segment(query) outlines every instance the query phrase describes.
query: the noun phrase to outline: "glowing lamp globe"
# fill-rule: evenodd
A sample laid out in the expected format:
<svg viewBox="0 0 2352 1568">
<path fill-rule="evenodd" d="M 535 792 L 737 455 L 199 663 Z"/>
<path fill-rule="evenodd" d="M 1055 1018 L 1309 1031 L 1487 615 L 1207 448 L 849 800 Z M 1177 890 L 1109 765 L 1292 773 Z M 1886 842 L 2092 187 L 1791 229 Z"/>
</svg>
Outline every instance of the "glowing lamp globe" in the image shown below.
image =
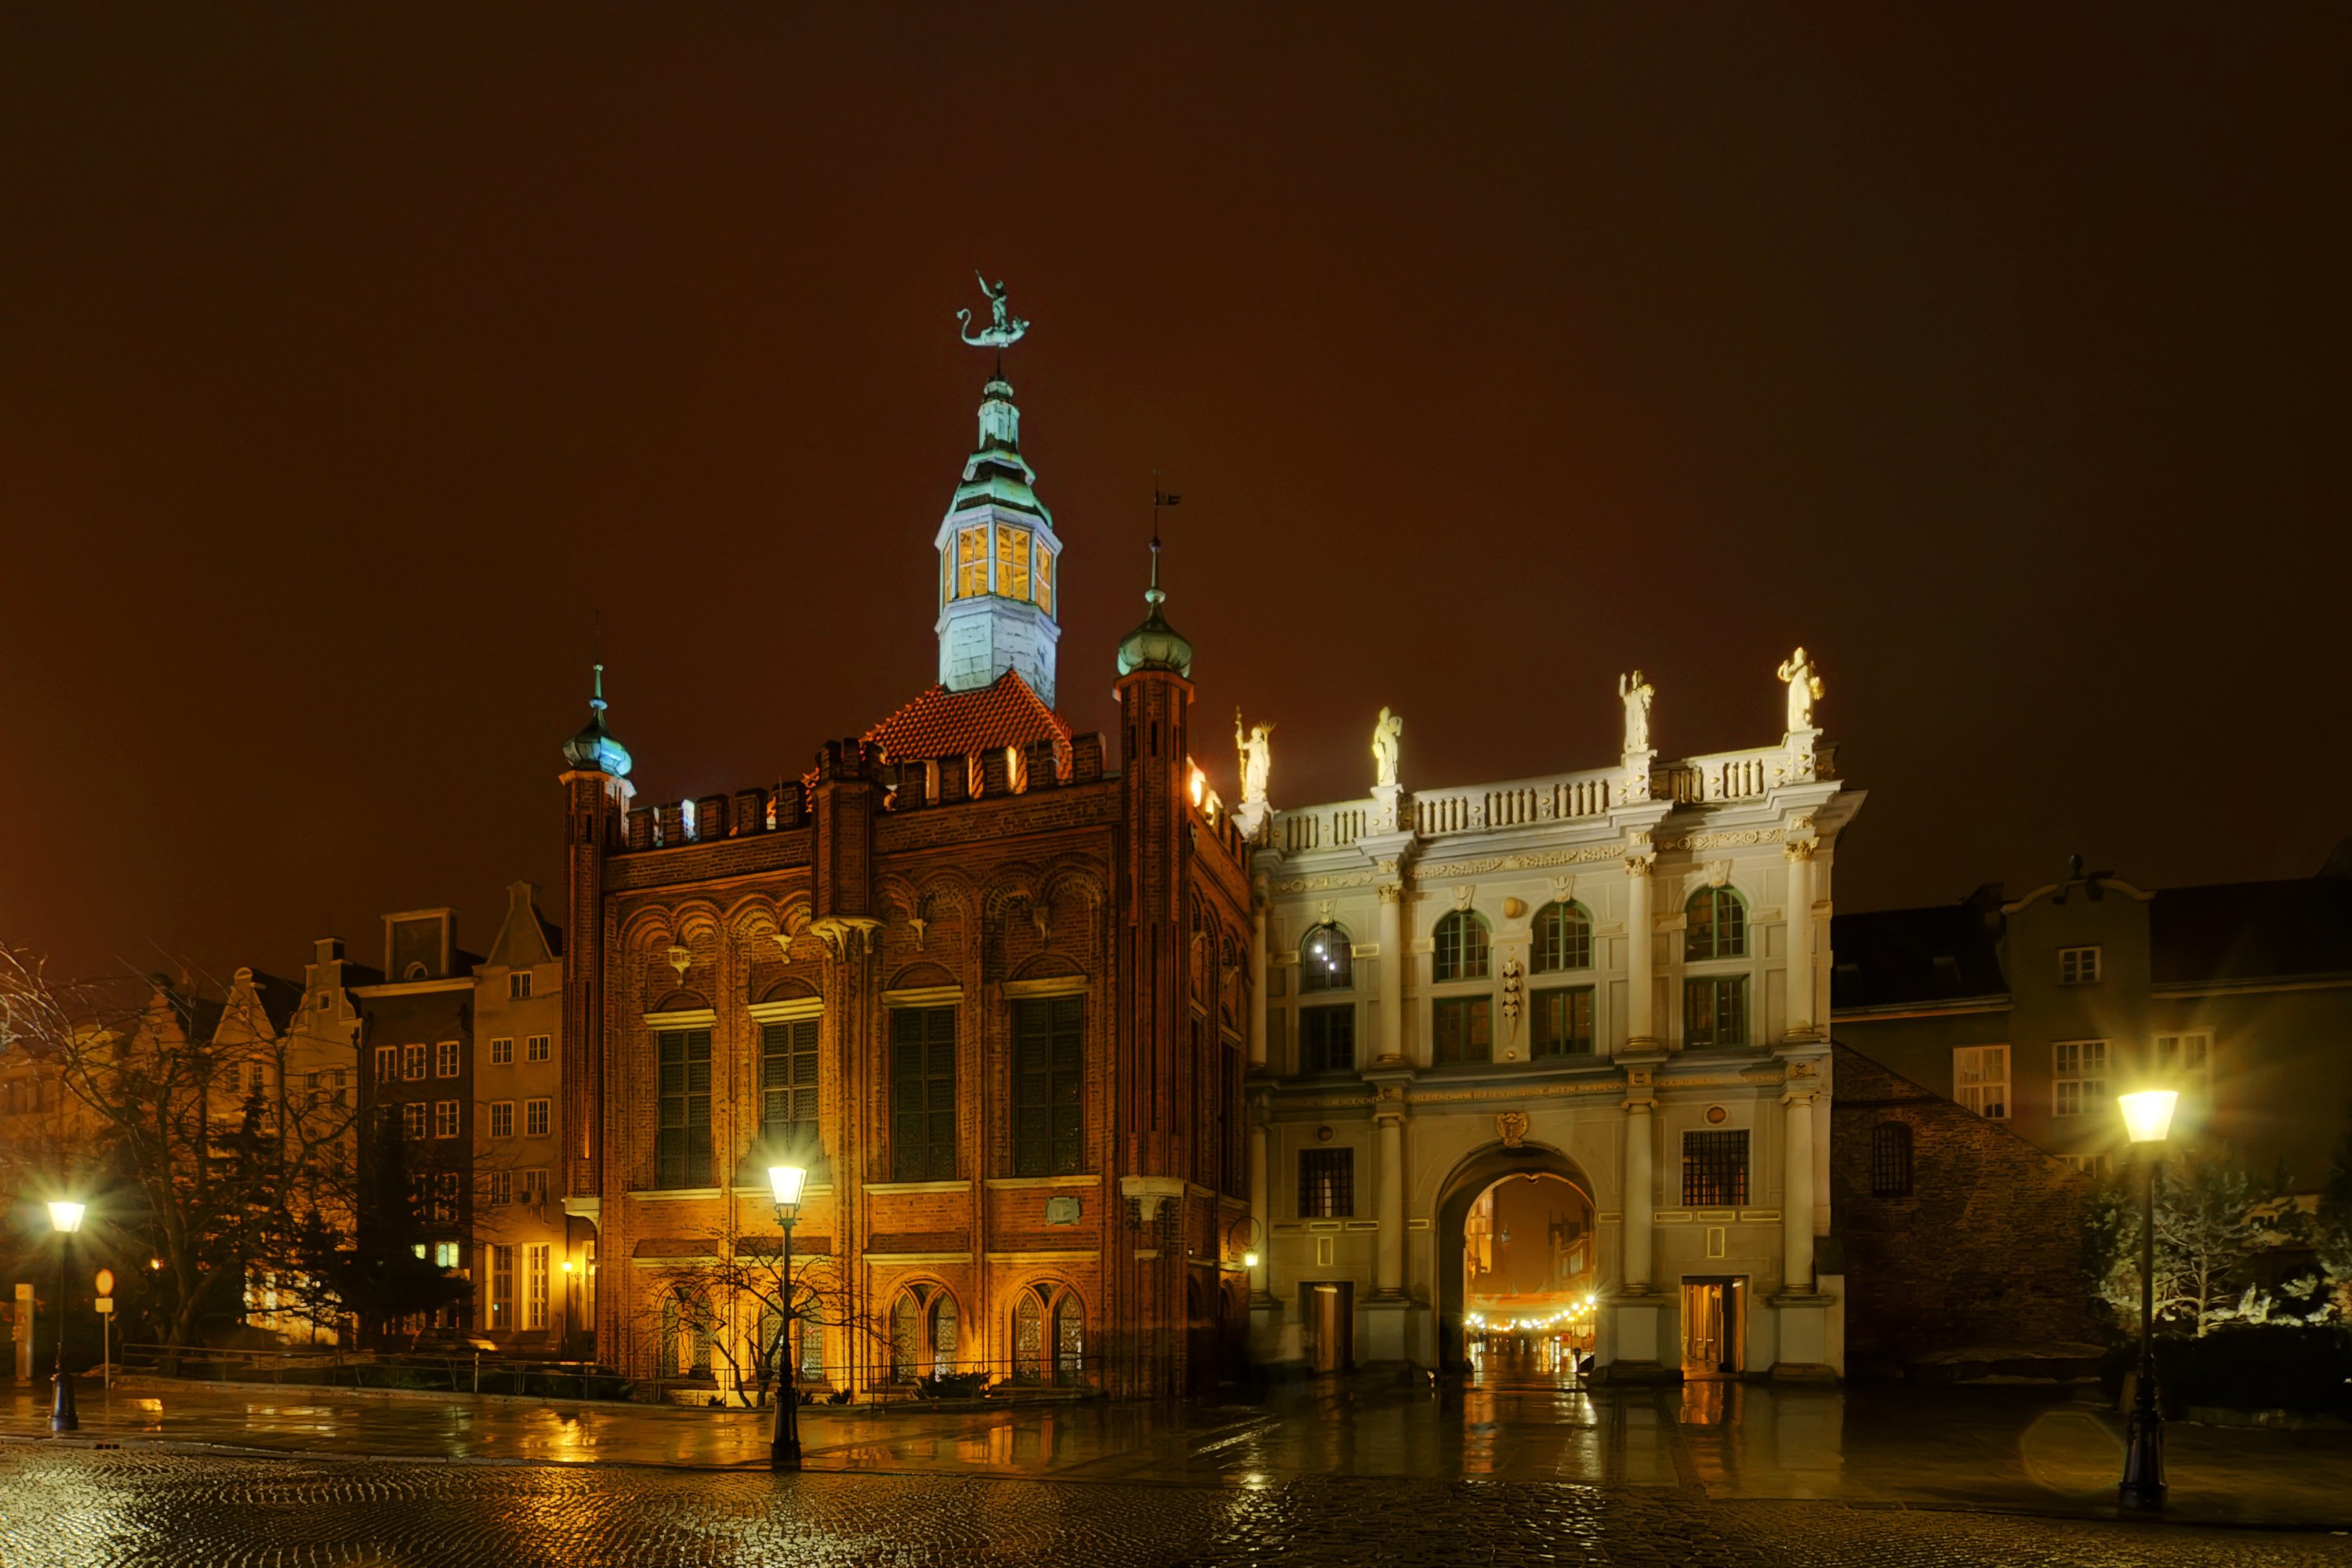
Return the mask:
<svg viewBox="0 0 2352 1568">
<path fill-rule="evenodd" d="M 2118 1096 L 2118 1100 L 2129 1140 L 2134 1142 L 2161 1142 L 2167 1139 L 2179 1098 L 2178 1091 L 2168 1089 L 2149 1089 Z"/>
<path fill-rule="evenodd" d="M 85 1205 L 81 1203 L 67 1201 L 53 1201 L 47 1204 L 53 1228 L 58 1233 L 70 1234 L 79 1230 L 85 1213 Z"/>
<path fill-rule="evenodd" d="M 806 1168 L 794 1165 L 777 1165 L 770 1167 L 769 1172 L 774 1201 L 780 1207 L 795 1208 L 801 1203 L 807 1174 Z"/>
<path fill-rule="evenodd" d="M 1255 1249 L 1246 1249 L 1243 1255 L 1243 1261 L 1244 1268 L 1254 1269 L 1258 1266 L 1259 1255 Z"/>
</svg>

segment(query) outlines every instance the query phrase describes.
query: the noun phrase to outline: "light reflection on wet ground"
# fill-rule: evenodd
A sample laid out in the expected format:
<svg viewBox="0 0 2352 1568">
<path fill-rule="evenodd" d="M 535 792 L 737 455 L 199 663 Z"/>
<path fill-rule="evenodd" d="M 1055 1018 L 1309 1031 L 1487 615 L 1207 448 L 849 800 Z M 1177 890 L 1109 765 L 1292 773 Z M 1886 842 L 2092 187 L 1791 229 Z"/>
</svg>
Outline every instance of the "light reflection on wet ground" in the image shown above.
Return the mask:
<svg viewBox="0 0 2352 1568">
<path fill-rule="evenodd" d="M 1303 1474 L 1566 1482 L 1607 1488 L 1699 1489 L 1711 1498 L 2100 1506 L 2110 1499 L 2121 1456 L 2115 1415 L 2050 1389 L 1783 1388 L 1738 1382 L 1584 1388 L 1536 1381 L 1469 1387 L 1370 1378 L 1291 1385 L 1262 1404 L 1157 1407 L 1087 1404 L 869 1413 L 818 1406 L 802 1412 L 807 1468 L 1269 1485 Z M 462 1398 L 388 1398 L 343 1391 L 238 1390 L 155 1383 L 81 1394 L 85 1438 L 140 1437 L 266 1450 L 570 1464 L 605 1462 L 716 1468 L 766 1466 L 771 1414 Z M 2170 1429 L 2175 1505 L 2215 1518 L 2315 1520 L 2351 1517 L 2352 1434 L 2221 1430 L 2178 1426 Z M 0 1433 L 45 1436 L 48 1403 L 37 1387 L 0 1397 Z"/>
</svg>

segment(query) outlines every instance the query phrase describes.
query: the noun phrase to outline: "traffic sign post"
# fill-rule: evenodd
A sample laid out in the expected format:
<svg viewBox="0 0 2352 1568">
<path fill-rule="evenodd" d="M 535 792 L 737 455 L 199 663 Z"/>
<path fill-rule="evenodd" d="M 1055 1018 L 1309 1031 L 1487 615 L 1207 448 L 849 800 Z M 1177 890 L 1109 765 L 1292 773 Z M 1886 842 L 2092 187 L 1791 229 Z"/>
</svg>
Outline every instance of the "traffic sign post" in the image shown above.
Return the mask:
<svg viewBox="0 0 2352 1568">
<path fill-rule="evenodd" d="M 96 1289 L 95 1310 L 101 1319 L 102 1348 L 101 1373 L 102 1377 L 102 1389 L 110 1392 L 110 1323 L 114 1307 L 112 1293 L 115 1281 L 111 1269 L 102 1268 L 98 1271 L 94 1281 Z"/>
</svg>

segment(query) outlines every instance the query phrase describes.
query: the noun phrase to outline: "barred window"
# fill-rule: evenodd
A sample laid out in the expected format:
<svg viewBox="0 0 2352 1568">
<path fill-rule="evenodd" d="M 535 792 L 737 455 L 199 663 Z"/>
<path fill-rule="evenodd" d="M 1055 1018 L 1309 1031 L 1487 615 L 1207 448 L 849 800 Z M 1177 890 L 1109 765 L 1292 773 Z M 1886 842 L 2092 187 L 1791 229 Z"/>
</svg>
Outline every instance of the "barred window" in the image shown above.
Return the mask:
<svg viewBox="0 0 2352 1568">
<path fill-rule="evenodd" d="M 1745 902 L 1738 893 L 1727 888 L 1701 889 L 1686 904 L 1685 961 L 1700 961 L 1745 957 L 1748 952 Z"/>
<path fill-rule="evenodd" d="M 1746 1206 L 1748 1190 L 1748 1133 L 1746 1130 L 1726 1131 L 1686 1131 L 1684 1135 L 1682 1199 L 1684 1206 L 1716 1208 Z"/>
<path fill-rule="evenodd" d="M 1433 979 L 1442 982 L 1487 977 L 1489 971 L 1489 943 L 1486 921 L 1473 910 L 1456 910 L 1441 919 L 1434 931 Z"/>
<path fill-rule="evenodd" d="M 1538 1058 L 1593 1053 L 1593 987 L 1542 987 L 1532 992 L 1533 1021 L 1531 1056 Z"/>
<path fill-rule="evenodd" d="M 898 1008 L 892 1014 L 892 1169 L 894 1181 L 953 1180 L 956 1173 L 955 1008 Z"/>
<path fill-rule="evenodd" d="M 1433 1004 L 1433 1058 L 1437 1065 L 1464 1065 L 1492 1061 L 1491 1024 L 1491 999 L 1486 996 L 1442 998 Z"/>
<path fill-rule="evenodd" d="M 1302 1007 L 1300 1016 L 1301 1071 L 1310 1073 L 1352 1070 L 1355 1065 L 1354 1026 L 1355 1010 L 1352 1005 Z"/>
<path fill-rule="evenodd" d="M 1748 1044 L 1746 1008 L 1747 979 L 1743 976 L 1687 979 L 1685 990 L 1685 1044 L 1690 1047 L 1737 1047 Z"/>
<path fill-rule="evenodd" d="M 712 1184 L 710 1031 L 699 1029 L 665 1032 L 657 1037 L 658 1129 L 656 1145 L 656 1184 L 663 1188 L 699 1188 Z"/>
<path fill-rule="evenodd" d="M 1081 1173 L 1085 1161 L 1083 1081 L 1083 997 L 1071 995 L 1024 999 L 1013 1004 L 1013 1171 L 1016 1176 L 1062 1175 Z"/>
<path fill-rule="evenodd" d="M 1881 1122 L 1874 1128 L 1872 1148 L 1872 1193 L 1874 1197 L 1910 1197 L 1914 1190 L 1913 1131 L 1907 1124 L 1898 1121 Z"/>
<path fill-rule="evenodd" d="M 1318 1149 L 1300 1152 L 1298 1173 L 1298 1215 L 1303 1218 L 1349 1217 L 1353 1215 L 1353 1151 L 1349 1149 Z"/>
<path fill-rule="evenodd" d="M 1580 904 L 1566 901 L 1550 903 L 1538 911 L 1533 923 L 1533 972 L 1542 973 L 1591 968 L 1591 931 L 1589 914 Z"/>
<path fill-rule="evenodd" d="M 1326 923 L 1312 929 L 1299 946 L 1299 988 L 1302 994 L 1352 989 L 1352 944 L 1345 930 L 1335 924 Z"/>
<path fill-rule="evenodd" d="M 810 1018 L 764 1025 L 761 1034 L 761 1139 L 769 1154 L 806 1153 L 815 1142 L 818 1115 L 818 1019 Z"/>
</svg>

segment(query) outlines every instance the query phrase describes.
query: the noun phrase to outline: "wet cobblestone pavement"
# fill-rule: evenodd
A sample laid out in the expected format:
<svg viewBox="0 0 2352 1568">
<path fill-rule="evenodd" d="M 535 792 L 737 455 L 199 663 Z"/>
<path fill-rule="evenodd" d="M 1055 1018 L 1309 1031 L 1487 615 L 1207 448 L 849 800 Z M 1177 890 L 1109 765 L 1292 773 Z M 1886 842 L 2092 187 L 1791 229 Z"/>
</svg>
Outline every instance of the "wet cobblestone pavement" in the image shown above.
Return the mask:
<svg viewBox="0 0 2352 1568">
<path fill-rule="evenodd" d="M 44 1445 L 0 1446 L 0 1563 L 6 1568 L 340 1564 L 466 1568 L 472 1564 L 635 1565 L 1035 1563 L 1077 1568 L 1098 1564 L 1874 1564 L 2228 1565 L 2265 1568 L 2352 1563 L 2352 1540 L 2332 1536 L 1793 1502 L 1711 1502 L 1690 1488 L 1609 1489 L 1554 1483 L 1303 1477 L 1262 1485 L 1160 1485 L 940 1475 L 697 1473 L 657 1469 L 220 1458 Z"/>
</svg>

